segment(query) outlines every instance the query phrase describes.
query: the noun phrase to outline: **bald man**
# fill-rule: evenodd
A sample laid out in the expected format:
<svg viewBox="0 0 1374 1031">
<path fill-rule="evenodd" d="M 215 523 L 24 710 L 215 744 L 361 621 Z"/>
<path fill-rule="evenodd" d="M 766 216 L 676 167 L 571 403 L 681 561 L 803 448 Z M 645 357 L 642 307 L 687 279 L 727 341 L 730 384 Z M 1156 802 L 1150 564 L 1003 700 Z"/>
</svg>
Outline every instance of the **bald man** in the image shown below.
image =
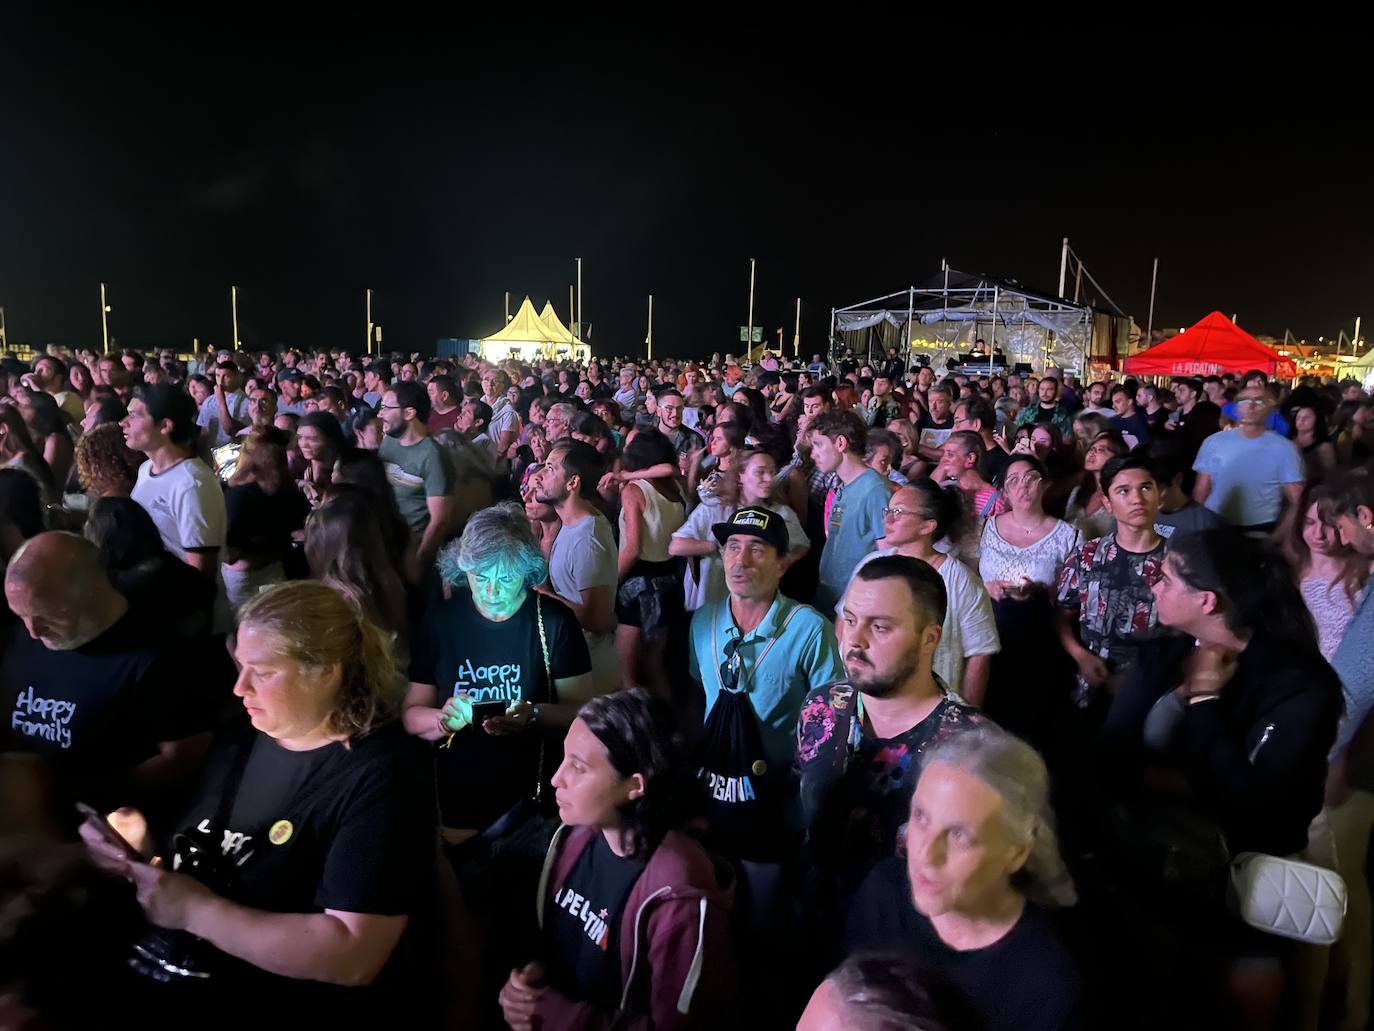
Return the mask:
<svg viewBox="0 0 1374 1031">
<path fill-rule="evenodd" d="M 34 752 L 48 758 L 73 795 L 92 804 L 132 804 L 125 792 L 170 783 L 189 774 L 204 755 L 220 695 L 229 693 L 220 666 L 198 659 L 194 669 L 171 637 L 143 624 L 106 574 L 94 545 L 74 533 L 46 532 L 29 539 L 14 555 L 5 574 L 5 597 L 18 620 L 4 635 L 0 678 L 0 751 Z"/>
</svg>

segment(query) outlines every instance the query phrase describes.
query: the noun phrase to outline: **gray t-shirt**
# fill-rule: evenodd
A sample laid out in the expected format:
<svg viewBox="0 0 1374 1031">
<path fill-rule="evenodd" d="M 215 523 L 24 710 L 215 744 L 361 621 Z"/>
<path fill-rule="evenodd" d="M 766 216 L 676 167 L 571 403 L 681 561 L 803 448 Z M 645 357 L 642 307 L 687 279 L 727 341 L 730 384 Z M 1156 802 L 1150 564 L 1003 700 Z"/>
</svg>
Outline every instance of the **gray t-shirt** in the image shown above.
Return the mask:
<svg viewBox="0 0 1374 1031">
<path fill-rule="evenodd" d="M 388 436 L 383 438 L 379 452 L 403 518 L 416 534 L 423 534 L 430 518 L 427 501 L 431 497 L 441 497 L 451 493 L 454 479 L 451 466 L 443 449 L 430 438 L 426 437 L 412 445 L 403 445 L 395 438 Z"/>
<path fill-rule="evenodd" d="M 574 524 L 563 526 L 555 540 L 550 559 L 550 581 L 556 593 L 566 600 L 578 605 L 582 604 L 582 591 L 601 586 L 614 588 L 617 582 L 617 550 L 609 522 L 604 515 L 597 513 Z"/>
</svg>

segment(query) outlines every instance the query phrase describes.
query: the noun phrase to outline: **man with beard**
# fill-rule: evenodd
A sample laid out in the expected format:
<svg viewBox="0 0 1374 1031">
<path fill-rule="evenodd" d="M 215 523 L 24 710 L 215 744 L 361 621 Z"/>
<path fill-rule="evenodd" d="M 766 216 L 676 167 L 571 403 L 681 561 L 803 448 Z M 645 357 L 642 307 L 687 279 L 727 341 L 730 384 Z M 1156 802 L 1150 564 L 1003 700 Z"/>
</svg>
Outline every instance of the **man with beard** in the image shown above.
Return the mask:
<svg viewBox="0 0 1374 1031">
<path fill-rule="evenodd" d="M 430 403 L 425 388 L 417 382 L 398 382 L 384 393 L 379 409 L 385 435 L 378 453 L 384 465 L 402 516 L 420 541 L 418 554 L 419 568 L 428 570 L 447 535 L 452 521 L 454 475 L 446 454 L 430 437 L 426 422 L 430 413 Z"/>
<path fill-rule="evenodd" d="M 603 470 L 603 460 L 593 447 L 579 440 L 561 440 L 552 446 L 541 469 L 532 477 L 537 503 L 553 507 L 560 525 L 549 556 L 549 585 L 535 588 L 562 600 L 574 613 L 585 637 L 592 662 L 592 684 L 597 695 L 618 689 L 620 677 L 614 642 L 615 618 L 614 599 L 617 583 L 617 549 L 609 521 L 596 507 L 596 489 Z M 588 699 L 563 699 L 580 703 Z"/>
<path fill-rule="evenodd" d="M 813 691 L 802 704 L 797 741 L 802 803 L 806 820 L 811 861 L 832 876 L 844 878 L 894 850 L 920 770 L 922 753 L 933 743 L 982 722 L 979 712 L 959 701 L 933 671 L 932 660 L 941 639 L 947 599 L 943 578 L 924 561 L 900 555 L 878 557 L 858 568 L 842 600 L 837 634 L 847 678 Z"/>
</svg>

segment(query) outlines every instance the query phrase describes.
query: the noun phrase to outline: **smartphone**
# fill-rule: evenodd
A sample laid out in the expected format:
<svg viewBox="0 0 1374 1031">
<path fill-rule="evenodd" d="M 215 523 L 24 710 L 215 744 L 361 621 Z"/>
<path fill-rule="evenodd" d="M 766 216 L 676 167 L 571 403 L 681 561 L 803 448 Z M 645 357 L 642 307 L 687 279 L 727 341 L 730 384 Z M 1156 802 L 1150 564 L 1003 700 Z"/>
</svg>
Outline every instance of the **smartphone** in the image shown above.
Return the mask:
<svg viewBox="0 0 1374 1031">
<path fill-rule="evenodd" d="M 130 860 L 136 862 L 145 862 L 144 858 L 110 823 L 107 818 L 88 804 L 77 802 L 76 807 L 79 814 L 99 831 L 107 843 L 119 850 Z"/>
<path fill-rule="evenodd" d="M 482 726 L 485 720 L 505 714 L 508 708 L 507 702 L 498 700 L 473 703 L 473 709 L 472 722 L 474 726 Z"/>
</svg>

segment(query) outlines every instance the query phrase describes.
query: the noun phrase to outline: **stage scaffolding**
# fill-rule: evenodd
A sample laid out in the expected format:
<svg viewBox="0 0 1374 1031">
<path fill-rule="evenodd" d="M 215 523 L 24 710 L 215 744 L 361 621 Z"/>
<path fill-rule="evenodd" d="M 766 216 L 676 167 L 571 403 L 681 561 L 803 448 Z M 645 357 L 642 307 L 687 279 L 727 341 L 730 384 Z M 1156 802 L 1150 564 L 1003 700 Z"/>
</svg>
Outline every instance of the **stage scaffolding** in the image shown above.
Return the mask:
<svg viewBox="0 0 1374 1031">
<path fill-rule="evenodd" d="M 986 355 L 999 348 L 1007 357 L 1008 366 L 1024 362 L 1038 371 L 1052 365 L 1082 374 L 1090 362 L 1113 365 L 1126 350 L 1132 320 L 1080 304 L 1028 290 L 1012 280 L 1002 280 L 945 269 L 935 280 L 843 308 L 832 309 L 830 344 L 832 359 L 846 348 L 856 355 L 867 355 L 870 363 L 893 347 L 905 354 L 908 368 L 916 355 L 925 354 L 937 368 L 962 354 L 973 353 L 981 339 Z"/>
</svg>

